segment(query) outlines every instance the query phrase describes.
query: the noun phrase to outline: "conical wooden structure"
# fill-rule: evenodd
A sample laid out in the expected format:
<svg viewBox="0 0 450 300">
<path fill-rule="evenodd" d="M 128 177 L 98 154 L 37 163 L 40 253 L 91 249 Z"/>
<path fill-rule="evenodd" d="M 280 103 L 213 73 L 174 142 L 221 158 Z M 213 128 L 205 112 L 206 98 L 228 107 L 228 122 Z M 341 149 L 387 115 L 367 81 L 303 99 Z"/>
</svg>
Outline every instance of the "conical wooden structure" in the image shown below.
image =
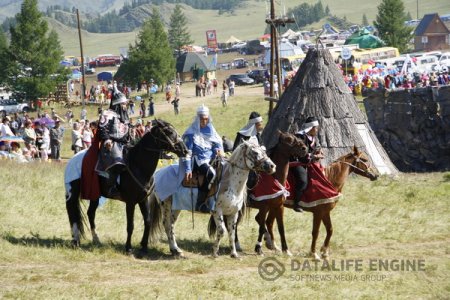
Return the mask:
<svg viewBox="0 0 450 300">
<path fill-rule="evenodd" d="M 371 129 L 365 116 L 359 109 L 355 98 L 345 83 L 340 71 L 328 50 L 324 49 L 310 49 L 299 70 L 289 86 L 278 101 L 269 121 L 264 130 L 262 137 L 264 144 L 269 149 L 275 146 L 277 142 L 276 136 L 278 130 L 294 133 L 298 131 L 308 116 L 314 116 L 318 118 L 321 128 L 318 135 L 325 157 L 323 163 L 328 164 L 351 150 L 354 145 L 369 154 L 373 164 L 381 174 L 395 174 L 399 172 L 391 161 Z"/>
</svg>

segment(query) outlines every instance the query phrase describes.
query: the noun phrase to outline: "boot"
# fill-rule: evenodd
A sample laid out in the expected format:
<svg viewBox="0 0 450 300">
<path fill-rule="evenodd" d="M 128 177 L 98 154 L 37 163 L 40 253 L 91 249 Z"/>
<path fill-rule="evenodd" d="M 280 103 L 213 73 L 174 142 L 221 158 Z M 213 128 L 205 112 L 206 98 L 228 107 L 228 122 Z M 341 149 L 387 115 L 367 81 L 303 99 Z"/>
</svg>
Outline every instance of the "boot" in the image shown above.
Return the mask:
<svg viewBox="0 0 450 300">
<path fill-rule="evenodd" d="M 113 172 L 109 172 L 109 177 L 107 181 L 108 188 L 107 197 L 110 198 L 116 198 L 120 197 L 120 192 L 117 186 L 117 180 L 119 173 L 117 172 L 111 171 Z"/>
<path fill-rule="evenodd" d="M 208 191 L 200 190 L 199 188 L 198 192 L 198 196 L 195 209 L 197 211 L 207 212 L 208 210 L 206 203 Z"/>
<path fill-rule="evenodd" d="M 297 192 L 295 196 L 293 208 L 294 211 L 301 213 L 303 213 L 303 209 L 300 206 L 300 202 L 299 204 L 302 194 Z"/>
</svg>

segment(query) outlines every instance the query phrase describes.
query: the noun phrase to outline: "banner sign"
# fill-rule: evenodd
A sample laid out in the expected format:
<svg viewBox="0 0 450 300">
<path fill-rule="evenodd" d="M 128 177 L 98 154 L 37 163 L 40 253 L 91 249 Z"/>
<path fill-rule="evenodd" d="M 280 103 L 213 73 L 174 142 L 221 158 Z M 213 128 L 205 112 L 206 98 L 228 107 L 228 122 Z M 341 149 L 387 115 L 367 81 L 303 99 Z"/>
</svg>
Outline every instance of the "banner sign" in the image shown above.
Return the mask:
<svg viewBox="0 0 450 300">
<path fill-rule="evenodd" d="M 216 49 L 218 47 L 217 45 L 217 41 L 216 30 L 208 30 L 206 31 L 207 47 L 210 48 Z"/>
</svg>

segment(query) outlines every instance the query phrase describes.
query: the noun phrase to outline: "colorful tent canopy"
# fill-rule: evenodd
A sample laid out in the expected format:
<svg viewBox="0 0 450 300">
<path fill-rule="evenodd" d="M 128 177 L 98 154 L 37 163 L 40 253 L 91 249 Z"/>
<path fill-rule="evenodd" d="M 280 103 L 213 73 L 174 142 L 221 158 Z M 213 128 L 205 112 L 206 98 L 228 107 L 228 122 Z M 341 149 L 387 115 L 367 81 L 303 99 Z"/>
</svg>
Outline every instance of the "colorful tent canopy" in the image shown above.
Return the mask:
<svg viewBox="0 0 450 300">
<path fill-rule="evenodd" d="M 379 48 L 384 46 L 384 42 L 382 40 L 375 36 L 369 33 L 368 29 L 363 29 L 362 31 L 356 32 L 352 35 L 345 41 L 345 45 L 354 44 L 358 44 L 360 49 L 361 48 Z"/>
</svg>

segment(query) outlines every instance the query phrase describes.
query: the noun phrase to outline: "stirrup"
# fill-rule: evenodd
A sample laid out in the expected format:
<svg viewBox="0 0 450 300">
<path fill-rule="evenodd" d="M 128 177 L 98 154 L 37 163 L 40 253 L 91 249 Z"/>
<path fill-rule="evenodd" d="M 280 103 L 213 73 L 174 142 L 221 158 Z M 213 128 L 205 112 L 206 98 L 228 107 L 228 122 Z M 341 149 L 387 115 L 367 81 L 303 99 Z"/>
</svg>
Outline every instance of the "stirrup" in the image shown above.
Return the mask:
<svg viewBox="0 0 450 300">
<path fill-rule="evenodd" d="M 293 210 L 300 213 L 302 213 L 305 211 L 300 207 L 299 203 L 294 203 Z"/>
</svg>

